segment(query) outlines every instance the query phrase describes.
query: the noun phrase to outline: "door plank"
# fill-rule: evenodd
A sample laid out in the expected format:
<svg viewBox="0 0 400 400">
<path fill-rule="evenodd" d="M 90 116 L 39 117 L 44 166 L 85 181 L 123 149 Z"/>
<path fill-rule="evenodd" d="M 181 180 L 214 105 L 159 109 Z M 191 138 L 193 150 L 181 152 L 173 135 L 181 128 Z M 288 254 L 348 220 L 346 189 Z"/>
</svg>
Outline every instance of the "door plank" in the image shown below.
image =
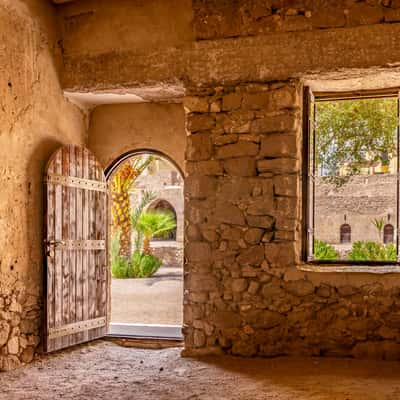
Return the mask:
<svg viewBox="0 0 400 400">
<path fill-rule="evenodd" d="M 62 267 L 63 271 L 62 284 L 62 325 L 68 324 L 70 315 L 69 293 L 70 289 L 70 250 L 62 250 Z M 70 223 L 69 219 L 70 209 L 70 203 L 69 198 L 70 188 L 62 185 L 62 240 L 68 240 L 70 237 Z M 62 176 L 69 176 L 69 151 L 68 147 L 64 147 L 62 151 Z M 63 347 L 69 347 L 69 336 L 65 336 L 60 339 L 62 339 Z"/>
<path fill-rule="evenodd" d="M 69 318 L 68 323 L 72 323 L 76 322 L 76 279 L 77 257 L 77 251 L 69 250 L 69 263 L 70 267 L 69 284 L 70 291 L 69 292 Z M 69 237 L 70 240 L 76 240 L 77 223 L 76 218 L 76 187 L 69 187 L 69 228 L 70 226 Z M 69 146 L 69 176 L 76 177 L 76 171 L 75 146 Z M 75 334 L 71 338 L 72 342 L 76 341 Z"/>
<path fill-rule="evenodd" d="M 62 252 L 55 248 L 54 251 L 55 263 L 54 267 L 55 285 L 55 321 L 54 326 L 58 327 L 63 325 L 62 317 L 62 287 L 63 267 L 62 263 L 63 261 Z M 56 185 L 55 192 L 55 235 L 54 240 L 62 240 L 62 211 L 63 207 L 62 200 L 62 187 Z M 55 166 L 55 173 L 60 174 L 62 173 L 62 152 L 56 155 Z M 54 342 L 54 346 L 57 347 L 61 346 L 62 342 L 62 338 L 57 338 Z"/>
<path fill-rule="evenodd" d="M 83 251 L 76 251 L 76 321 L 83 321 L 83 284 L 82 267 Z M 76 240 L 83 240 L 83 229 L 82 225 L 83 215 L 83 201 L 82 190 L 78 188 L 76 191 Z M 79 178 L 83 178 L 83 150 L 79 147 L 75 147 L 76 159 L 76 176 Z M 83 341 L 85 335 L 81 332 L 76 335 L 76 341 Z"/>
<path fill-rule="evenodd" d="M 89 317 L 89 275 L 88 270 L 89 256 L 88 251 L 83 251 L 83 313 L 83 319 L 88 321 Z M 89 237 L 89 196 L 90 192 L 85 190 L 83 200 L 83 222 L 82 220 L 83 228 L 83 238 L 88 241 Z M 83 150 L 84 155 L 83 160 L 83 176 L 85 179 L 89 179 L 89 155 L 87 149 Z M 84 339 L 85 341 L 89 340 L 88 331 L 84 331 Z"/>
</svg>

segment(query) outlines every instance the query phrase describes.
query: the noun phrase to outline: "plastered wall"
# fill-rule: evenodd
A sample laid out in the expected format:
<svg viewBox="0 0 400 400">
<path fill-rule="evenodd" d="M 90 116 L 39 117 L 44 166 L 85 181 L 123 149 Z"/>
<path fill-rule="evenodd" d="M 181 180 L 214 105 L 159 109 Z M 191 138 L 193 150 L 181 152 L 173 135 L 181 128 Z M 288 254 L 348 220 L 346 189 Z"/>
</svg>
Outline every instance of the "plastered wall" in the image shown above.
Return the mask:
<svg viewBox="0 0 400 400">
<path fill-rule="evenodd" d="M 58 7 L 59 25 L 63 35 L 63 46 L 66 54 L 98 54 L 108 50 L 113 52 L 127 50 L 141 53 L 163 48 L 182 45 L 192 40 L 193 36 L 191 24 L 192 18 L 191 0 L 171 0 L 167 1 L 153 0 L 141 0 L 137 1 L 123 0 L 114 1 L 102 0 L 86 0 L 82 2 L 75 2 Z"/>
<path fill-rule="evenodd" d="M 0 370 L 9 370 L 32 360 L 34 353 L 40 342 L 40 331 L 42 324 L 42 178 L 47 160 L 58 146 L 68 143 L 82 144 L 85 140 L 85 126 L 83 113 L 64 99 L 59 82 L 59 73 L 62 61 L 57 43 L 58 39 L 54 11 L 48 3 L 41 0 L 24 1 L 14 0 L 3 0 L 0 4 L 0 150 L 0 179 Z"/>
<path fill-rule="evenodd" d="M 113 161 L 125 153 L 140 149 L 154 150 L 163 153 L 176 163 L 184 172 L 184 163 L 186 143 L 185 118 L 182 104 L 174 104 L 138 103 L 136 104 L 120 104 L 99 106 L 94 109 L 91 114 L 88 138 L 88 146 L 105 168 L 109 167 Z"/>
</svg>

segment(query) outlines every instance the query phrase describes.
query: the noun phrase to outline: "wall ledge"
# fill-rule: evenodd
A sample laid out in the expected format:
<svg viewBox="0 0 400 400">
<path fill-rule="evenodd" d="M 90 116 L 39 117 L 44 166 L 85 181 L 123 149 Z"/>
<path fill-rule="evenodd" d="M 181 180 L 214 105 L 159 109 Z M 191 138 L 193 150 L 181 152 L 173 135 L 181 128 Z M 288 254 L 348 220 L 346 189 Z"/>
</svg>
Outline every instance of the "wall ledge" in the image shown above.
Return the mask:
<svg viewBox="0 0 400 400">
<path fill-rule="evenodd" d="M 297 265 L 297 269 L 301 271 L 309 272 L 328 273 L 336 273 L 340 272 L 353 273 L 359 273 L 382 274 L 387 274 L 400 273 L 400 265 L 384 265 L 380 266 L 362 265 L 342 265 L 322 264 L 318 265 L 306 264 Z"/>
</svg>

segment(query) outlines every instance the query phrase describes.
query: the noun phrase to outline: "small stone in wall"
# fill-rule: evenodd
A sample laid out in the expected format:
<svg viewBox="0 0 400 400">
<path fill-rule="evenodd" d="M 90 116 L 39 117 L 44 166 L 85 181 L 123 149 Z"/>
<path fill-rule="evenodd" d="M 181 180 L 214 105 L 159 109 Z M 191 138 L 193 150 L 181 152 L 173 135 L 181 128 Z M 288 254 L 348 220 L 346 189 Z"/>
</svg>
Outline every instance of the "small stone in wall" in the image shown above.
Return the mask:
<svg viewBox="0 0 400 400">
<path fill-rule="evenodd" d="M 251 228 L 245 233 L 244 238 L 244 239 L 247 243 L 252 244 L 256 244 L 260 243 L 262 237 L 264 233 L 264 230 L 259 228 Z"/>
<path fill-rule="evenodd" d="M 254 157 L 241 157 L 229 159 L 224 162 L 224 167 L 225 171 L 228 175 L 235 176 L 256 176 L 256 161 Z"/>
<path fill-rule="evenodd" d="M 234 279 L 232 282 L 231 287 L 233 292 L 238 292 L 236 293 L 244 292 L 247 288 L 248 284 L 246 279 L 241 278 L 239 279 Z"/>
<path fill-rule="evenodd" d="M 247 222 L 250 227 L 257 227 L 267 229 L 271 229 L 273 225 L 274 221 L 274 218 L 270 216 L 266 215 L 256 216 L 258 215 L 248 215 L 246 218 Z"/>
<path fill-rule="evenodd" d="M 187 112 L 208 112 L 209 104 L 207 98 L 203 97 L 185 96 L 183 105 Z"/>
<path fill-rule="evenodd" d="M 198 348 L 198 347 L 202 347 L 205 345 L 206 339 L 204 332 L 200 330 L 196 329 L 194 331 L 193 340 L 194 346 Z"/>
<path fill-rule="evenodd" d="M 9 371 L 13 370 L 17 368 L 21 365 L 20 361 L 17 356 L 13 355 L 11 355 L 4 357 L 0 356 L 0 371 Z"/>
<path fill-rule="evenodd" d="M 34 357 L 34 348 L 32 347 L 27 347 L 23 352 L 21 355 L 21 361 L 25 363 L 28 363 L 32 361 Z"/>
<path fill-rule="evenodd" d="M 0 321 L 0 347 L 1 347 L 7 343 L 10 332 L 10 328 L 9 324 L 6 321 L 2 320 L 4 321 Z"/>
<path fill-rule="evenodd" d="M 302 279 L 300 280 L 287 282 L 285 286 L 286 291 L 287 291 L 292 294 L 298 296 L 303 297 L 311 294 L 314 293 L 314 285 L 309 281 Z"/>
<path fill-rule="evenodd" d="M 259 283 L 255 281 L 251 281 L 249 285 L 248 290 L 249 293 L 254 295 L 255 294 L 256 294 L 260 286 L 260 284 Z"/>
<path fill-rule="evenodd" d="M 242 212 L 237 206 L 224 202 L 218 202 L 216 206 L 215 213 L 215 217 L 218 222 L 236 225 L 245 225 L 245 219 Z"/>
<path fill-rule="evenodd" d="M 14 336 L 9 340 L 7 345 L 8 353 L 14 355 L 18 354 L 19 350 L 19 341 L 18 337 Z"/>
<path fill-rule="evenodd" d="M 241 265 L 250 265 L 259 266 L 262 262 L 264 259 L 264 246 L 260 245 L 254 245 L 256 246 L 252 246 L 247 249 L 243 250 L 237 258 L 237 262 Z"/>
<path fill-rule="evenodd" d="M 242 101 L 242 95 L 243 94 L 234 92 L 227 95 L 223 96 L 222 103 L 222 110 L 225 111 L 229 111 L 234 110 L 240 108 Z"/>
<path fill-rule="evenodd" d="M 234 144 L 225 145 L 217 149 L 216 159 L 223 159 L 235 157 L 253 156 L 257 155 L 259 151 L 259 147 L 256 143 L 242 141 Z"/>
</svg>

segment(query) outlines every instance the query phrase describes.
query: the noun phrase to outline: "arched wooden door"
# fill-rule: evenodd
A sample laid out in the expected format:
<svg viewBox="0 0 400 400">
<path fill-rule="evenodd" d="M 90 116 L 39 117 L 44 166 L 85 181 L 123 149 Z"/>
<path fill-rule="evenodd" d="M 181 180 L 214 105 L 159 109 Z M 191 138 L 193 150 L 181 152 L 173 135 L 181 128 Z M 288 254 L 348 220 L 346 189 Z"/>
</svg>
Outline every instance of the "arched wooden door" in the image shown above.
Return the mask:
<svg viewBox="0 0 400 400">
<path fill-rule="evenodd" d="M 106 180 L 101 166 L 86 148 L 70 145 L 58 149 L 52 156 L 46 169 L 44 182 L 45 204 L 45 218 L 44 223 L 46 272 L 45 287 L 45 317 L 44 350 L 49 352 L 101 337 L 107 333 L 108 266 L 107 237 L 108 194 Z"/>
</svg>

